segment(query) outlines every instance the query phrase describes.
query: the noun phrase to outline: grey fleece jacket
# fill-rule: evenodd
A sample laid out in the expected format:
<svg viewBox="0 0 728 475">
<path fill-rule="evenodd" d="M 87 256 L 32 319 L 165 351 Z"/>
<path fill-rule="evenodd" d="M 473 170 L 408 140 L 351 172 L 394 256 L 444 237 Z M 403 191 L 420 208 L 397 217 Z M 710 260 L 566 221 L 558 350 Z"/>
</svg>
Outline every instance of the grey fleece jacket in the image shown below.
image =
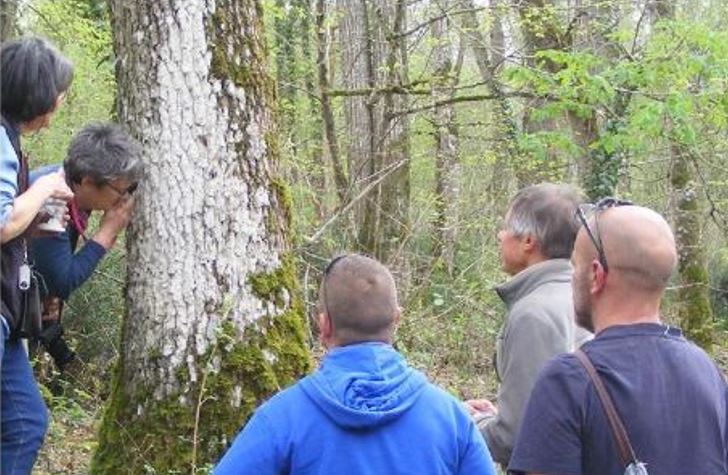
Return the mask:
<svg viewBox="0 0 728 475">
<path fill-rule="evenodd" d="M 499 333 L 496 345 L 496 369 L 500 383 L 497 398 L 498 415 L 477 420 L 478 425 L 486 441 L 494 460 L 504 466 L 508 464 L 526 404 L 538 374 L 548 360 L 558 354 L 572 351 L 590 338 L 590 333 L 575 326 L 571 285 L 572 267 L 568 259 L 551 259 L 526 268 L 504 284 L 495 289 L 506 305 L 508 312 Z"/>
</svg>

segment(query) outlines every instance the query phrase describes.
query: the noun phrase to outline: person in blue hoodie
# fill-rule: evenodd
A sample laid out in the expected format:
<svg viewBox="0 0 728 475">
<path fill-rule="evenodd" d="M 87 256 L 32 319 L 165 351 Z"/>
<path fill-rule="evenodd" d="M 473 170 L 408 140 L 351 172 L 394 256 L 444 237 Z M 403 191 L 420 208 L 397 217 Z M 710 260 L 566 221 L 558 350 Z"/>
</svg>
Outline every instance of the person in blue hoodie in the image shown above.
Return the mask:
<svg viewBox="0 0 728 475">
<path fill-rule="evenodd" d="M 493 462 L 480 433 L 464 407 L 457 399 L 428 381 L 422 373 L 408 366 L 403 356 L 392 347 L 392 339 L 400 317 L 393 277 L 383 265 L 368 257 L 354 254 L 336 257 L 326 268 L 320 290 L 320 312 L 318 322 L 322 343 L 328 350 L 317 370 L 259 407 L 215 468 L 214 475 L 334 475 L 338 474 L 355 475 L 495 475 Z"/>
</svg>

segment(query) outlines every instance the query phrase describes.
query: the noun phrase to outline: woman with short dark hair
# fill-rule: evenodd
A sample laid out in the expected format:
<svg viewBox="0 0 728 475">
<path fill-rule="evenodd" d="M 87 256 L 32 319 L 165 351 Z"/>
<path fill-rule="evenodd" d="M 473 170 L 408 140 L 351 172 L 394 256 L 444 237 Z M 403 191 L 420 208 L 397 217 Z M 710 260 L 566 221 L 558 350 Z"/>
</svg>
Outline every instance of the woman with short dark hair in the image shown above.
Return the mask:
<svg viewBox="0 0 728 475">
<path fill-rule="evenodd" d="M 1 261 L 0 355 L 1 418 L 0 465 L 3 474 L 29 474 L 42 444 L 48 421 L 47 410 L 37 386 L 25 351 L 18 338 L 24 312 L 24 300 L 30 274 L 27 256 L 27 236 L 29 228 L 45 201 L 54 198 L 67 201 L 73 196 L 62 173 L 48 174 L 28 187 L 28 163 L 21 150 L 20 135 L 34 132 L 48 126 L 52 116 L 62 101 L 73 79 L 73 65 L 47 41 L 39 38 L 21 38 L 2 45 L 0 52 L 0 109 L 2 113 L 2 123 L 0 127 L 0 235 Z"/>
</svg>

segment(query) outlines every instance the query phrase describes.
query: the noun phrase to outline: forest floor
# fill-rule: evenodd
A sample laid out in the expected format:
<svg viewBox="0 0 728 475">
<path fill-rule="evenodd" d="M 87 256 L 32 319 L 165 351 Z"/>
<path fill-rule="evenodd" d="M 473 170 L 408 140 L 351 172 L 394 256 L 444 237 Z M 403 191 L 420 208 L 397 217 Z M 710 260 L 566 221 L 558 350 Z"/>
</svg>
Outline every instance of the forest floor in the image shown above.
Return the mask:
<svg viewBox="0 0 728 475">
<path fill-rule="evenodd" d="M 90 460 L 96 445 L 96 430 L 101 419 L 104 403 L 98 398 L 82 390 L 70 389 L 72 396 L 52 396 L 49 391 L 43 391 L 52 413 L 51 423 L 45 443 L 33 473 L 37 475 L 87 475 Z M 491 394 L 495 385 L 495 376 L 474 375 L 467 383 L 462 375 L 452 376 L 457 373 L 457 368 L 434 368 L 426 371 L 433 380 L 444 387 L 462 394 L 465 383 L 469 386 L 467 391 L 472 393 L 479 390 L 486 394 Z M 728 330 L 718 333 L 719 344 L 715 356 L 724 373 L 728 378 Z"/>
</svg>

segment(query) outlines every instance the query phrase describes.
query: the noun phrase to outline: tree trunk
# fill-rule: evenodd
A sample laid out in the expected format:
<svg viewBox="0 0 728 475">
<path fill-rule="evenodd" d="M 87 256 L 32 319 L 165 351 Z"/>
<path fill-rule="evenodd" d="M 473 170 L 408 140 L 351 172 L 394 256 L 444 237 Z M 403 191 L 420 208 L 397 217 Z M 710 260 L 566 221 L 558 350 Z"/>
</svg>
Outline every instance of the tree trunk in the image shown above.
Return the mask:
<svg viewBox="0 0 728 475">
<path fill-rule="evenodd" d="M 337 15 L 339 19 L 339 40 L 341 56 L 341 87 L 347 89 L 357 89 L 372 88 L 376 82 L 373 68 L 371 47 L 368 32 L 368 15 L 367 0 L 337 0 Z M 364 96 L 346 97 L 343 102 L 345 134 L 343 147 L 346 151 L 347 168 L 349 172 L 349 182 L 353 191 L 349 196 L 356 196 L 358 190 L 366 187 L 366 180 L 374 173 L 373 149 L 372 144 L 374 135 L 375 121 L 372 98 Z M 354 211 L 356 224 L 364 221 L 365 209 L 363 201 L 356 204 Z"/>
<path fill-rule="evenodd" d="M 407 110 L 409 101 L 407 96 L 390 91 L 384 93 L 382 115 L 375 142 L 374 155 L 376 160 L 375 173 L 388 175 L 367 198 L 367 214 L 375 218 L 368 220 L 375 224 L 372 228 L 365 227 L 365 248 L 380 260 L 389 264 L 397 272 L 402 272 L 404 264 L 403 247 L 409 237 L 410 230 L 409 215 L 410 185 L 409 174 L 410 168 L 409 115 L 395 115 L 396 111 Z M 401 86 L 408 83 L 407 49 L 405 39 L 401 34 L 406 28 L 406 0 L 378 0 L 375 8 L 380 35 L 384 42 L 378 47 L 384 50 L 376 55 L 384 58 L 385 73 L 383 79 L 387 86 Z"/>
<path fill-rule="evenodd" d="M 670 186 L 675 235 L 678 252 L 678 272 L 680 283 L 678 294 L 678 315 L 681 327 L 687 336 L 708 351 L 712 350 L 714 321 L 712 308 L 710 302 L 710 284 L 706 257 L 704 252 L 703 233 L 704 225 L 702 195 L 698 187 L 694 165 L 689 147 L 680 142 L 678 131 L 679 123 L 673 123 L 671 118 L 667 130 L 671 158 L 670 171 Z M 675 13 L 675 1 L 652 0 L 648 5 L 652 19 L 656 22 L 663 20 L 673 20 Z M 697 78 L 694 83 L 699 84 L 702 80 Z"/>
<path fill-rule="evenodd" d="M 619 179 L 619 175 L 623 154 L 618 150 L 609 150 L 597 143 L 604 134 L 616 134 L 624 124 L 624 118 L 630 98 L 630 93 L 620 90 L 611 106 L 614 113 L 603 126 L 605 130 L 600 130 L 600 125 L 597 119 L 597 111 L 595 107 L 586 115 L 579 115 L 571 110 L 568 114 L 575 142 L 581 150 L 581 155 L 576 164 L 579 181 L 588 198 L 594 203 L 604 196 L 613 196 Z M 589 2 L 583 6 L 581 0 L 577 0 L 574 15 L 576 36 L 575 47 L 599 56 L 616 60 L 620 54 L 616 44 L 608 37 L 619 24 L 621 15 L 620 5 L 614 3 L 604 2 L 596 4 Z"/>
<path fill-rule="evenodd" d="M 336 132 L 335 121 L 331 99 L 327 93 L 330 87 L 328 66 L 329 62 L 328 52 L 330 45 L 328 30 L 326 23 L 326 0 L 316 0 L 317 62 L 318 83 L 321 100 L 321 111 L 328 152 L 331 163 L 339 204 L 342 207 L 346 205 L 349 185 L 342 161 Z"/>
<path fill-rule="evenodd" d="M 409 199 L 409 121 L 407 115 L 396 115 L 395 111 L 406 110 L 408 102 L 407 97 L 390 90 L 382 93 L 375 92 L 368 96 L 351 96 L 344 99 L 345 119 L 348 142 L 347 150 L 350 185 L 355 192 L 350 194 L 355 197 L 373 183 L 377 183 L 356 206 L 355 213 L 359 248 L 396 267 L 400 249 L 409 231 L 408 211 Z M 369 89 L 373 91 L 382 85 L 399 86 L 407 83 L 407 58 L 404 37 L 406 4 L 404 0 L 391 1 L 339 0 L 339 14 L 341 19 L 342 85 L 347 89 Z"/>
<path fill-rule="evenodd" d="M 296 79 L 296 42 L 298 29 L 297 12 L 293 11 L 293 2 L 285 0 L 276 0 L 276 8 L 286 13 L 276 16 L 273 23 L 277 47 L 275 51 L 277 94 L 280 113 L 280 125 L 285 138 L 289 141 L 292 154 L 296 157 L 298 141 L 296 134 L 297 113 L 296 102 L 297 98 Z"/>
<path fill-rule="evenodd" d="M 525 43 L 524 50 L 525 63 L 528 67 L 552 74 L 559 70 L 559 66 L 550 60 L 536 57 L 538 52 L 548 50 L 562 50 L 571 45 L 571 38 L 560 31 L 555 0 L 518 0 L 516 3 L 520 18 L 522 35 Z M 516 176 L 519 183 L 519 188 L 536 183 L 553 180 L 553 171 L 559 167 L 559 158 L 557 153 L 548 150 L 546 157 L 527 157 L 520 161 L 516 171 Z M 536 97 L 525 104 L 523 120 L 523 133 L 528 134 L 533 134 L 556 131 L 559 126 L 557 118 L 536 119 L 533 113 L 546 106 L 546 97 Z"/>
<path fill-rule="evenodd" d="M 703 240 L 703 218 L 702 205 L 688 151 L 673 141 L 671 145 L 672 160 L 670 174 L 675 235 L 677 243 L 679 262 L 678 268 L 680 280 L 678 311 L 681 326 L 686 335 L 709 352 L 712 346 L 714 324 L 709 291 L 709 278 Z"/>
<path fill-rule="evenodd" d="M 92 463 L 93 474 L 188 473 L 216 460 L 256 405 L 294 381 L 310 368 L 302 304 L 297 292 L 294 264 L 288 249 L 291 203 L 277 172 L 277 132 L 271 111 L 275 87 L 266 72 L 260 2 L 252 1 L 187 2 L 180 6 L 166 2 L 134 2 L 111 0 L 119 93 L 118 116 L 145 147 L 147 175 L 140 188 L 133 222 L 128 232 L 128 269 L 127 310 L 122 329 L 122 343 L 111 395 L 99 434 L 99 445 Z"/>
<path fill-rule="evenodd" d="M 497 78 L 497 71 L 502 68 L 504 59 L 505 37 L 502 25 L 502 19 L 504 7 L 499 0 L 495 0 L 494 5 L 494 23 L 491 32 L 491 48 L 493 52 L 492 61 L 486 40 L 476 15 L 472 14 L 461 15 L 462 32 L 474 56 L 481 79 L 495 97 L 496 105 L 493 111 L 495 115 L 495 125 L 493 132 L 493 142 L 495 146 L 495 161 L 491 181 L 488 187 L 488 192 L 497 213 L 505 213 L 510 197 L 508 196 L 509 172 L 511 167 L 517 169 L 523 158 L 518 146 L 519 134 L 517 125 L 511 103 L 505 95 L 501 84 Z M 473 0 L 462 0 L 463 10 L 475 10 L 476 6 Z"/>
<path fill-rule="evenodd" d="M 0 42 L 4 42 L 16 36 L 17 34 L 17 14 L 18 0 L 2 0 L 0 3 Z"/>
<path fill-rule="evenodd" d="M 460 171 L 458 138 L 454 108 L 452 104 L 437 106 L 434 112 L 434 121 L 436 145 L 436 204 L 437 214 L 435 220 L 433 255 L 435 261 L 440 260 L 444 268 L 449 275 L 453 274 L 455 252 L 457 239 Z M 450 20 L 447 16 L 433 22 L 431 30 L 434 45 L 433 56 L 433 99 L 435 103 L 450 100 L 454 97 L 454 87 L 457 82 L 456 71 L 453 64 L 454 53 L 450 36 Z M 446 2 L 443 8 L 447 8 Z"/>
</svg>

